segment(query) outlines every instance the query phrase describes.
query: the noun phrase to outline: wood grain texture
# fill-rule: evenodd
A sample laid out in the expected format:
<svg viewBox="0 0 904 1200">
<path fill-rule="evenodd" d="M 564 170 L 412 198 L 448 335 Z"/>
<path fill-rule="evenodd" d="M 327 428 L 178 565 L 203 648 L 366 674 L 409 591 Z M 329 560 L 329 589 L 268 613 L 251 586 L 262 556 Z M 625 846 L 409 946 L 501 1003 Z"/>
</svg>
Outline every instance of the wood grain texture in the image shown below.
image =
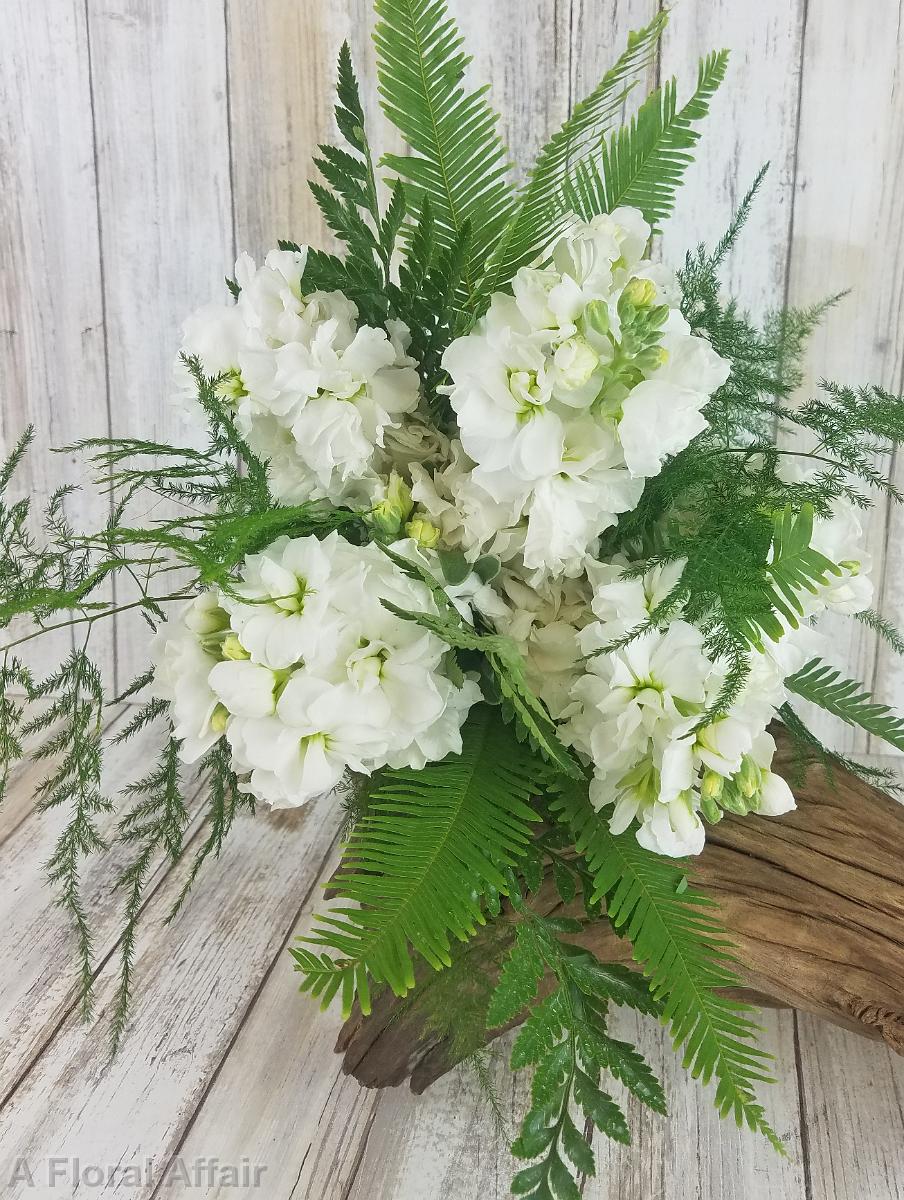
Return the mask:
<svg viewBox="0 0 904 1200">
<path fill-rule="evenodd" d="M 109 962 L 98 983 L 98 1020 L 86 1030 L 75 1013 L 63 1022 L 38 1062 L 24 1076 L 0 1113 L 0 1178 L 10 1178 L 11 1164 L 21 1155 L 39 1164 L 51 1156 L 80 1157 L 83 1162 L 116 1164 L 124 1154 L 135 1161 L 152 1160 L 151 1181 L 130 1193 L 132 1200 L 147 1200 L 158 1183 L 259 989 L 319 876 L 335 835 L 335 825 L 326 823 L 323 815 L 335 812 L 335 798 L 328 797 L 298 813 L 243 819 L 216 866 L 200 878 L 185 917 L 167 929 L 161 926 L 190 863 L 169 875 L 148 906 L 136 958 L 136 971 L 143 985 L 133 1008 L 126 1049 L 110 1063 L 108 1019 L 116 982 L 116 962 Z M 114 1181 L 97 1190 L 97 1196 L 122 1195 Z M 22 1187 L 10 1190 L 10 1200 L 29 1193 Z"/>
<path fill-rule="evenodd" d="M 877 383 L 895 391 L 901 387 L 904 350 L 904 288 L 898 232 L 904 223 L 904 194 L 901 183 L 904 166 L 904 46 L 901 39 L 901 7 L 897 0 L 884 0 L 856 17 L 845 0 L 824 0 L 809 4 L 803 42 L 803 63 L 789 275 L 789 302 L 806 305 L 849 287 L 851 294 L 830 313 L 813 340 L 804 394 L 811 395 L 818 378 L 825 377 L 852 384 Z M 901 703 L 902 695 L 889 687 L 900 674 L 899 666 L 889 668 L 891 656 L 861 624 L 833 616 L 821 624 L 831 639 L 833 659 L 863 681 L 875 681 L 884 700 Z M 866 524 L 866 547 L 873 556 L 878 604 L 892 615 L 900 614 L 901 577 L 893 574 L 900 555 L 884 560 L 891 534 L 901 526 L 890 523 L 887 504 L 879 497 Z M 866 735 L 820 716 L 818 726 L 839 747 L 864 752 L 870 749 Z"/>
<path fill-rule="evenodd" d="M 904 1062 L 881 1045 L 864 1046 L 861 1051 L 843 1032 L 829 1028 L 803 1013 L 798 1018 L 801 1110 L 806 1126 L 811 1200 L 858 1200 L 862 1197 L 881 1197 L 885 1200 L 900 1200 L 904 1195 Z"/>
<path fill-rule="evenodd" d="M 693 862 L 693 883 L 719 903 L 720 916 L 729 935 L 744 987 L 774 1003 L 795 1006 L 869 1037 L 880 1038 L 898 1054 L 904 1055 L 904 875 L 899 850 L 904 838 L 904 807 L 840 767 L 830 780 L 821 767 L 812 766 L 794 788 L 799 808 L 779 819 L 727 817 L 708 831 L 706 848 Z M 412 1091 L 421 1092 L 461 1057 L 424 1022 L 424 1006 L 401 1002 L 386 992 L 375 999 L 373 1015 L 363 1019 L 358 1011 L 346 1022 L 337 1045 L 347 1071 L 369 1087 L 396 1086 L 409 1077 Z M 509 946 L 497 923 L 471 941 L 458 968 L 463 987 L 470 974 L 497 974 Z M 631 947 L 614 933 L 607 919 L 589 921 L 575 940 L 604 961 L 629 961 Z M 549 875 L 529 903 L 544 916 L 564 909 L 553 880 Z M 774 769 L 788 773 L 794 766 L 788 738 L 775 729 L 779 750 Z M 425 967 L 420 975 L 426 995 L 433 977 Z M 564 910 L 580 916 L 580 900 Z"/>
<path fill-rule="evenodd" d="M 12 494 L 32 497 L 35 530 L 39 529 L 45 503 L 59 486 L 82 483 L 82 470 L 75 455 L 50 455 L 50 448 L 63 446 L 89 433 L 107 434 L 104 313 L 101 277 L 90 66 L 86 19 L 82 0 L 64 0 L 57 4 L 12 0 L 3 8 L 3 35 L 0 39 L 0 161 L 3 171 L 0 205 L 0 449 L 3 457 L 31 423 L 37 438 Z M 22 657 L 38 671 L 52 670 L 73 644 L 68 630 L 31 642 Z M 65 511 L 76 527 L 91 528 L 104 519 L 106 504 L 86 492 L 68 497 Z M 98 649 L 110 653 L 111 639 Z"/>
<path fill-rule="evenodd" d="M 714 0 L 709 4 L 678 5 L 662 40 L 661 77 L 678 76 L 682 98 L 687 96 L 695 81 L 698 59 L 708 50 L 730 48 L 729 70 L 725 82 L 714 97 L 693 164 L 687 172 L 674 213 L 664 227 L 664 260 L 678 267 L 685 253 L 703 239 L 711 243 L 722 233 L 760 168 L 768 162 L 771 166 L 745 231 L 725 266 L 723 278 L 727 290 L 760 317 L 784 302 L 794 176 L 800 79 L 804 0 L 768 0 L 756 5 L 739 5 L 733 0 Z"/>
<path fill-rule="evenodd" d="M 69 816 L 65 809 L 25 816 L 5 840 L 0 865 L 0 958 L 17 966 L 0 977 L 0 1024 L 4 1035 L 0 1051 L 0 1099 L 8 1095 L 49 1040 L 61 1020 L 79 1005 L 80 987 L 70 916 L 57 906 L 55 894 L 46 880 L 44 867 Z M 90 858 L 81 876 L 82 896 L 94 931 L 94 960 L 98 968 L 109 958 L 117 944 L 122 922 L 122 896 L 110 886 L 120 871 L 134 857 L 134 851 L 118 844 L 108 853 Z M 103 776 L 104 793 L 117 801 L 125 785 L 135 777 L 136 763 L 155 754 L 159 739 L 148 729 L 126 744 L 112 747 L 106 755 Z M 27 773 L 14 784 L 14 797 L 30 800 L 35 780 Z M 113 833 L 120 813 L 104 814 L 97 822 L 99 833 L 106 839 Z M 151 896 L 162 871 L 158 860 L 149 873 L 146 896 Z M 109 733 L 115 733 L 129 715 L 121 712 L 111 723 Z"/>
<path fill-rule="evenodd" d="M 234 260 L 227 104 L 225 20 L 222 0 L 159 0 L 151 6 L 140 0 L 89 0 L 88 10 L 96 136 L 103 282 L 108 342 L 109 423 L 113 436 L 137 436 L 171 445 L 198 441 L 168 399 L 181 322 L 198 305 L 226 297 L 224 276 L 231 275 Z M 134 611 L 117 618 L 115 676 L 120 690 L 147 668 L 147 625 Z M 116 580 L 117 603 L 134 601 L 139 592 L 123 574 Z M 143 512 L 136 507 L 132 518 L 161 519 L 176 512 L 157 501 Z"/>
<path fill-rule="evenodd" d="M 348 39 L 365 107 L 368 134 L 376 151 L 400 150 L 401 144 L 380 113 L 377 95 L 375 57 L 370 39 L 372 17 L 370 0 L 333 0 L 327 5 L 314 0 L 269 0 L 266 4 L 227 0 L 231 141 L 236 245 L 259 259 L 282 238 L 328 246 L 333 242 L 306 183 L 317 174 L 310 161 L 319 143 L 335 137 L 333 112 L 336 62 L 341 41 Z"/>
</svg>

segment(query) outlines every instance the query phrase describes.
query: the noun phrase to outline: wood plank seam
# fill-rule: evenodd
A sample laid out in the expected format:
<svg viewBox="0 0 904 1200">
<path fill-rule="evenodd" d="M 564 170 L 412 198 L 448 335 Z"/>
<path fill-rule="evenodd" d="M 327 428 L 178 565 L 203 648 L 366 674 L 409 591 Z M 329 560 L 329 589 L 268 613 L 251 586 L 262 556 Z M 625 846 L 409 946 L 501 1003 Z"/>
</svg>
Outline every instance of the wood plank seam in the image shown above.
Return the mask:
<svg viewBox="0 0 904 1200">
<path fill-rule="evenodd" d="M 320 863 L 311 885 L 304 894 L 297 909 L 288 925 L 288 930 L 268 968 L 263 973 L 253 994 L 240 1018 L 229 1042 L 224 1048 L 193 1111 L 176 1139 L 173 1151 L 160 1171 L 160 1177 L 148 1200 L 156 1200 L 166 1182 L 168 1173 L 173 1163 L 178 1159 L 181 1149 L 189 1135 L 210 1092 L 217 1080 L 274 969 L 282 962 L 292 938 L 292 934 L 301 917 L 305 907 L 323 879 L 325 869 L 342 835 L 340 830 L 332 840 Z"/>
<path fill-rule="evenodd" d="M 72 999 L 60 1009 L 60 1013 L 44 1039 L 38 1046 L 19 1072 L 15 1081 L 0 1099 L 0 1114 L 11 1101 L 61 1029 L 71 1017 L 80 1002 L 80 993 L 74 988 Z M 140 913 L 144 914 L 148 905 L 175 865 L 165 854 L 160 860 L 144 892 Z M 205 829 L 206 819 L 203 808 L 198 807 L 188 826 L 189 837 L 182 858 L 188 857 L 191 846 L 195 844 Z M 107 951 L 96 959 L 91 983 L 96 983 L 105 969 L 121 946 L 121 935 L 117 935 Z M 200 779 L 187 798 L 187 805 L 190 809 L 199 799 L 208 780 Z"/>
</svg>

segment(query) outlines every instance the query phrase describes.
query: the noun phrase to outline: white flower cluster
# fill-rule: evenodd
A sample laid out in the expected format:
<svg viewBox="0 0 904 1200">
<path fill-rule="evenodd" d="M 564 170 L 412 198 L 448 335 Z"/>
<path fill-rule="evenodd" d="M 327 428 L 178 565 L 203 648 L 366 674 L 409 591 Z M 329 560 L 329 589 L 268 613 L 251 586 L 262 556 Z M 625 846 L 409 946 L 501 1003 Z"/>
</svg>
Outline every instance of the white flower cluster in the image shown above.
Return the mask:
<svg viewBox="0 0 904 1200">
<path fill-rule="evenodd" d="M 678 307 L 679 293 L 673 274 L 644 258 L 651 229 L 636 209 L 621 209 L 586 223 L 576 223 L 554 246 L 548 268 L 521 268 L 513 283 L 513 295 L 494 294 L 488 312 L 472 333 L 450 344 L 443 361 L 454 383 L 449 390 L 462 444 L 448 469 L 431 477 L 419 471 L 413 496 L 471 554 L 491 551 L 506 560 L 520 554 L 528 570 L 577 577 L 600 532 L 637 504 L 646 479 L 659 473 L 665 457 L 682 449 L 707 425 L 701 411 L 711 394 L 725 381 L 729 368 L 704 339 L 693 336 Z"/>
<path fill-rule="evenodd" d="M 211 590 L 192 601 L 179 618 L 160 627 L 153 648 L 156 692 L 171 703 L 175 735 L 182 739 L 181 757 L 194 762 L 224 734 L 230 745 L 234 769 L 250 793 L 276 806 L 294 806 L 335 786 L 348 768 L 368 774 L 383 765 L 420 767 L 461 750 L 460 729 L 470 707 L 481 697 L 477 684 L 467 678 L 457 687 L 444 672 L 445 643 L 419 626 L 396 616 L 381 604 L 384 598 L 409 611 L 436 611 L 427 586 L 404 575 L 376 546 L 354 546 L 334 532 L 327 537 L 280 538 L 260 554 L 249 556 L 233 595 Z M 399 542 L 397 550 L 411 553 L 411 545 Z"/>
<path fill-rule="evenodd" d="M 703 409 L 730 369 L 705 339 L 690 334 L 675 276 L 645 257 L 651 229 L 637 210 L 623 209 L 570 227 L 540 266 L 520 269 L 508 294 L 496 294 L 473 331 L 450 344 L 444 358 L 457 437 L 436 430 L 419 411 L 419 381 L 403 326 L 358 326 L 356 308 L 342 293 L 301 292 L 307 252 L 272 251 L 260 269 L 245 255 L 237 262 L 235 303 L 201 309 L 184 326 L 183 354 L 197 358 L 235 414 L 240 431 L 267 463 L 272 492 L 281 503 L 319 499 L 366 509 L 373 531 L 396 545 L 441 581 L 464 620 L 492 626 L 513 639 L 524 656 L 526 677 L 569 743 L 594 770 L 590 797 L 618 832 L 637 822 L 640 844 L 672 856 L 701 851 L 705 820 L 718 820 L 724 811 L 779 813 L 794 805 L 788 786 L 770 770 L 774 746 L 766 727 L 785 697 L 784 678 L 803 663 L 811 629 L 793 631 L 755 659 L 744 690 L 724 716 L 700 729 L 700 719 L 720 695 L 728 668 L 707 653 L 702 631 L 679 617 L 611 652 L 604 648 L 641 624 L 681 578 L 680 562 L 638 578 L 624 575 L 625 562 L 596 562 L 600 533 L 637 505 L 646 481 L 707 426 Z M 419 767 L 460 748 L 460 726 L 480 691 L 470 679 L 456 685 L 445 669 L 447 648 L 438 637 L 391 614 L 380 600 L 435 613 L 429 588 L 405 575 L 375 546 L 358 547 L 336 535 L 279 540 L 247 561 L 234 590 L 206 592 L 160 631 L 155 645 L 157 693 L 170 701 L 183 756 L 192 762 L 225 735 L 236 771 L 253 794 L 275 804 L 297 804 L 335 784 L 347 768 L 370 773 L 384 764 Z M 841 569 L 829 584 L 805 598 L 808 620 L 828 608 L 851 614 L 869 606 L 873 589 L 857 510 L 839 500 L 831 518 L 815 521 L 812 544 Z M 805 481 L 817 456 L 783 457 L 786 481 Z M 178 403 L 198 408 L 192 375 L 180 361 Z"/>
<path fill-rule="evenodd" d="M 789 785 L 770 770 L 775 744 L 766 727 L 787 697 L 784 680 L 814 654 L 821 638 L 808 624 L 753 654 L 750 673 L 740 695 L 722 717 L 698 729 L 701 714 L 716 701 L 726 677 L 726 665 L 707 656 L 699 628 L 675 618 L 665 628 L 650 630 L 613 652 L 603 649 L 644 623 L 680 580 L 685 564 L 679 561 L 639 577 L 624 576 L 624 564 L 596 565 L 592 576 L 596 584 L 591 605 L 596 620 L 576 633 L 586 671 L 571 688 L 573 706 L 564 712 L 566 738 L 592 765 L 591 801 L 598 810 L 614 806 L 609 827 L 619 833 L 638 821 L 637 839 L 644 847 L 672 857 L 700 853 L 706 840 L 701 814 L 711 821 L 720 820 L 721 810 L 775 816 L 795 807 Z M 812 544 L 843 571 L 805 600 L 811 617 L 829 609 L 850 614 L 868 607 L 872 594 L 868 556 L 859 548 L 863 532 L 853 505 L 839 500 L 830 519 L 815 521 Z"/>
<path fill-rule="evenodd" d="M 572 689 L 576 708 L 567 725 L 568 739 L 593 765 L 591 800 L 598 809 L 614 805 L 609 827 L 619 833 L 638 820 L 637 840 L 646 848 L 672 856 L 700 853 L 706 837 L 699 809 L 713 820 L 720 816 L 716 800 L 724 807 L 773 815 L 795 806 L 788 785 L 769 770 L 775 745 L 765 728 L 784 698 L 783 678 L 801 662 L 788 662 L 794 648 L 783 641 L 784 663 L 764 654 L 756 657 L 744 691 L 725 716 L 697 731 L 702 713 L 716 700 L 725 679 L 725 666 L 706 655 L 700 629 L 680 619 L 672 620 L 664 629 L 648 631 L 616 651 L 602 652 L 604 647 L 644 622 L 677 583 L 684 565 L 681 561 L 639 577 L 623 578 L 621 566 L 602 568 L 591 606 L 597 619 L 578 635 L 581 649 L 586 656 L 585 673 Z"/>
<path fill-rule="evenodd" d="M 234 408 L 240 432 L 269 465 L 270 488 L 277 499 L 291 504 L 324 497 L 334 503 L 365 503 L 373 499 L 389 466 L 384 437 L 418 405 L 419 383 L 414 361 L 406 355 L 407 330 L 400 324 L 390 324 L 390 331 L 356 324 L 357 307 L 340 292 L 304 294 L 300 288 L 308 251 L 273 250 L 259 269 L 246 253 L 236 263 L 237 300 L 233 304 L 203 306 L 184 323 L 181 354 L 197 357 L 206 375 L 221 377 L 220 393 Z M 198 409 L 195 382 L 181 358 L 176 365 L 177 403 L 188 412 Z"/>
</svg>

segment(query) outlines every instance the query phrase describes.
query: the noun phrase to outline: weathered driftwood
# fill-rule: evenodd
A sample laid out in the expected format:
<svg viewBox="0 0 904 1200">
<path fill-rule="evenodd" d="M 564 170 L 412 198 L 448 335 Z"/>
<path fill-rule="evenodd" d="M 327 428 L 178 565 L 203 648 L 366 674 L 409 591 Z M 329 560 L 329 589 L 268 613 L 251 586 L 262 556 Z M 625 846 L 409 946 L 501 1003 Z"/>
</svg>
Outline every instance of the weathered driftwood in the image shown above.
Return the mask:
<svg viewBox="0 0 904 1200">
<path fill-rule="evenodd" d="M 842 768 L 834 770 L 831 782 L 820 767 L 813 766 L 797 790 L 798 810 L 779 819 L 729 817 L 708 831 L 707 848 L 694 865 L 696 882 L 717 901 L 736 948 L 745 984 L 743 997 L 768 1006 L 793 1006 L 870 1037 L 882 1039 L 895 1051 L 904 1055 L 904 807 Z M 382 995 L 368 1019 L 354 1013 L 340 1034 L 336 1050 L 344 1055 L 344 1070 L 368 1086 L 394 1086 L 409 1078 L 412 1090 L 419 1093 L 454 1064 L 448 1045 L 424 1034 L 417 1007 L 406 1007 L 390 995 Z M 630 948 L 603 919 L 586 928 L 581 940 L 603 960 L 628 960 Z M 533 902 L 539 912 L 564 910 L 548 878 Z M 780 729 L 777 769 L 791 776 L 791 756 Z M 493 964 L 501 959 L 507 942 L 491 930 Z M 487 933 L 481 933 L 473 950 L 480 960 Z"/>
</svg>

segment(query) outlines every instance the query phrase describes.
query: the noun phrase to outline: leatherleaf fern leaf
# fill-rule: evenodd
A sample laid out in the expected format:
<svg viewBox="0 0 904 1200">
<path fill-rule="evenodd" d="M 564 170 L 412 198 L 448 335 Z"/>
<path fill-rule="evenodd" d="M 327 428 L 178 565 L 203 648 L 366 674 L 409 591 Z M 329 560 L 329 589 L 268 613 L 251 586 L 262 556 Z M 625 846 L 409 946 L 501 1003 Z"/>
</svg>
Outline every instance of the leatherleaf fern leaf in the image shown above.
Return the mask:
<svg viewBox="0 0 904 1200">
<path fill-rule="evenodd" d="M 797 672 L 786 679 L 785 684 L 788 690 L 817 705 L 851 725 L 859 727 L 900 750 L 904 750 L 904 718 L 886 705 L 873 700 L 861 683 L 848 678 L 818 657 L 810 660 Z"/>
<path fill-rule="evenodd" d="M 482 704 L 473 710 L 463 730 L 463 752 L 417 770 L 405 768 L 383 769 L 371 793 L 366 813 L 349 837 L 342 867 L 331 884 L 341 904 L 320 916 L 316 928 L 303 942 L 326 949 L 317 954 L 301 947 L 291 951 L 304 978 L 301 989 L 321 998 L 325 1008 L 341 988 L 343 1009 L 347 1016 L 356 994 L 364 1014 L 370 1011 L 370 981 L 386 984 L 401 997 L 415 986 L 413 951 L 438 970 L 451 965 L 451 938 L 466 942 L 486 920 L 486 912 L 507 889 L 506 873 L 527 851 L 532 823 L 539 820 L 529 801 L 540 790 L 549 771 L 520 745 L 495 709 Z"/>
<path fill-rule="evenodd" d="M 417 214 L 428 196 L 437 246 L 449 250 L 469 231 L 468 249 L 460 300 L 466 299 L 510 215 L 513 202 L 506 152 L 497 132 L 497 115 L 485 101 L 486 87 L 473 91 L 464 90 L 463 77 L 470 58 L 462 51 L 462 37 L 443 0 L 376 0 L 377 25 L 374 32 L 382 106 L 389 120 L 399 129 L 413 153 L 407 156 L 387 154 L 381 162 L 405 181 L 405 189 L 411 208 Z"/>
<path fill-rule="evenodd" d="M 683 173 L 693 160 L 692 151 L 699 139 L 699 132 L 693 126 L 707 115 L 712 97 L 724 78 L 727 66 L 728 51 L 712 52 L 700 62 L 696 89 L 687 103 L 679 109 L 677 103 L 677 82 L 672 78 L 650 95 L 629 123 L 618 130 L 601 148 L 599 167 L 591 158 L 580 163 L 570 192 L 572 206 L 584 218 L 622 206 L 638 207 L 656 232 L 660 223 L 671 213 Z"/>
<path fill-rule="evenodd" d="M 770 1057 L 753 1043 L 759 1028 L 746 1017 L 751 1007 L 720 995 L 720 989 L 740 986 L 728 937 L 717 915 L 714 902 L 688 886 L 683 866 L 642 849 L 630 831 L 616 836 L 590 804 L 586 788 L 566 781 L 551 802 L 552 811 L 568 826 L 594 878 L 596 899 L 605 899 L 607 914 L 615 929 L 629 938 L 635 959 L 642 967 L 655 997 L 663 1002 L 663 1022 L 669 1026 L 676 1049 L 684 1047 L 684 1066 L 704 1084 L 716 1079 L 715 1106 L 722 1117 L 732 1114 L 737 1122 L 765 1135 L 779 1152 L 785 1152 L 754 1094 L 756 1083 L 773 1081 L 765 1068 Z"/>
</svg>

